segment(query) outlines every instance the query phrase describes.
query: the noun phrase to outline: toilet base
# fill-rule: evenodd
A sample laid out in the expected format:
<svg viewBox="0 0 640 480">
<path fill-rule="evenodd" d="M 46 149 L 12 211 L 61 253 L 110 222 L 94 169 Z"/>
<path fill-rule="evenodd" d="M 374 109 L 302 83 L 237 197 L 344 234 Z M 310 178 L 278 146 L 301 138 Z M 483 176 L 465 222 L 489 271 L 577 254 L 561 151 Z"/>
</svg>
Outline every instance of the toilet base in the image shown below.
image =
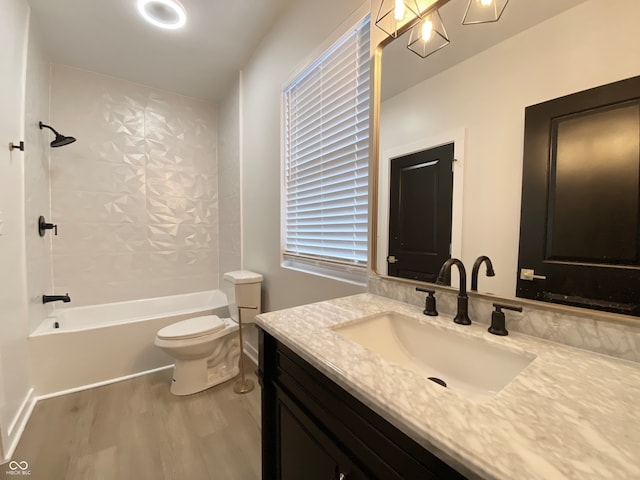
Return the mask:
<svg viewBox="0 0 640 480">
<path fill-rule="evenodd" d="M 240 353 L 238 336 L 234 332 L 229 335 L 220 338 L 213 353 L 207 358 L 191 360 L 181 360 L 177 359 L 174 367 L 173 378 L 170 390 L 172 394 L 180 396 L 193 394 L 207 389 L 231 379 L 239 374 L 238 362 Z"/>
</svg>

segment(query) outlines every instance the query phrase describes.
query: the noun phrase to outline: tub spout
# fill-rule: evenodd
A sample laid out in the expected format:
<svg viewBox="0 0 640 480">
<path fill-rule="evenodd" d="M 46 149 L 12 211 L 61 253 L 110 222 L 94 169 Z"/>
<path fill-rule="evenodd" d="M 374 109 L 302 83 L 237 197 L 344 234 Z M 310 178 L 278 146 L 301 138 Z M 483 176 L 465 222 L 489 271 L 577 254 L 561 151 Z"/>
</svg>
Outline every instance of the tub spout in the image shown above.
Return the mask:
<svg viewBox="0 0 640 480">
<path fill-rule="evenodd" d="M 65 303 L 67 303 L 71 301 L 70 297 L 69 297 L 68 293 L 64 295 L 43 295 L 42 298 L 42 303 L 45 304 L 50 302 L 61 301 Z"/>
</svg>

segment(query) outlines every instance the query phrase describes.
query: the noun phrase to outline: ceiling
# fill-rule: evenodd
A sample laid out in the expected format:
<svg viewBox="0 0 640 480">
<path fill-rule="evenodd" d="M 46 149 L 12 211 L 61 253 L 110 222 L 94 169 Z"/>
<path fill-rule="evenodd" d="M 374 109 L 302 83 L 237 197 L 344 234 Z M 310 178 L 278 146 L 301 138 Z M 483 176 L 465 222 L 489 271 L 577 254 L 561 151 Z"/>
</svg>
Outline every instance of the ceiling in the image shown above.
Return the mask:
<svg viewBox="0 0 640 480">
<path fill-rule="evenodd" d="M 33 26 L 38 31 L 52 62 L 72 66 L 117 77 L 181 94 L 217 102 L 223 96 L 277 17 L 292 0 L 180 0 L 187 13 L 187 25 L 180 30 L 164 30 L 146 23 L 137 13 L 135 0 L 27 0 L 31 7 Z"/>
</svg>

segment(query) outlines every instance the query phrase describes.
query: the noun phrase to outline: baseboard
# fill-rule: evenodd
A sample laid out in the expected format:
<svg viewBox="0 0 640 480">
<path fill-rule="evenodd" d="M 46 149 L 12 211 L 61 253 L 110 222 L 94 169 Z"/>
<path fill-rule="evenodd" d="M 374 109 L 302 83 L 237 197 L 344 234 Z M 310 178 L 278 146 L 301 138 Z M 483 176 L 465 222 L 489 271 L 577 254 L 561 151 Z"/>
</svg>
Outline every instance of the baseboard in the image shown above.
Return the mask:
<svg viewBox="0 0 640 480">
<path fill-rule="evenodd" d="M 38 401 L 68 394 L 90 389 L 114 383 L 116 383 L 163 370 L 173 368 L 174 364 L 170 364 L 165 366 L 128 375 L 90 384 L 85 385 L 43 395 L 37 396 L 35 401 Z"/>
<path fill-rule="evenodd" d="M 31 388 L 25 397 L 15 417 L 8 430 L 8 447 L 4 453 L 5 458 L 0 461 L 0 464 L 10 461 L 33 410 L 34 406 L 37 401 L 33 388 Z"/>
<path fill-rule="evenodd" d="M 252 344 L 248 342 L 244 342 L 244 351 L 245 355 L 251 359 L 257 366 L 258 364 L 258 351 Z"/>
</svg>

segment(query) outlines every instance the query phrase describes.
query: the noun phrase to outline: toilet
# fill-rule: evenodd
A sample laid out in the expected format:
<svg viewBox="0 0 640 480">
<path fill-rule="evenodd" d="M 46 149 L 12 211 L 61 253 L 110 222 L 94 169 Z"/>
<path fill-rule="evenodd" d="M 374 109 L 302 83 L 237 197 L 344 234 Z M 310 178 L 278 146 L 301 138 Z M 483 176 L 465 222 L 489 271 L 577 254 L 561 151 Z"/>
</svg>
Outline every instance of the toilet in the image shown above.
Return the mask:
<svg viewBox="0 0 640 480">
<path fill-rule="evenodd" d="M 255 315 L 261 312 L 261 291 L 262 275 L 250 271 L 240 270 L 223 274 L 227 287 L 227 295 L 230 318 L 221 318 L 215 315 L 210 315 L 195 317 L 166 326 L 158 331 L 153 343 L 175 359 L 175 366 L 170 391 L 175 395 L 191 395 L 226 381 L 239 374 L 238 363 L 240 352 L 238 329 L 238 305 L 246 307 L 258 307 L 254 309 L 242 309 L 242 325 L 253 323 Z"/>
</svg>

